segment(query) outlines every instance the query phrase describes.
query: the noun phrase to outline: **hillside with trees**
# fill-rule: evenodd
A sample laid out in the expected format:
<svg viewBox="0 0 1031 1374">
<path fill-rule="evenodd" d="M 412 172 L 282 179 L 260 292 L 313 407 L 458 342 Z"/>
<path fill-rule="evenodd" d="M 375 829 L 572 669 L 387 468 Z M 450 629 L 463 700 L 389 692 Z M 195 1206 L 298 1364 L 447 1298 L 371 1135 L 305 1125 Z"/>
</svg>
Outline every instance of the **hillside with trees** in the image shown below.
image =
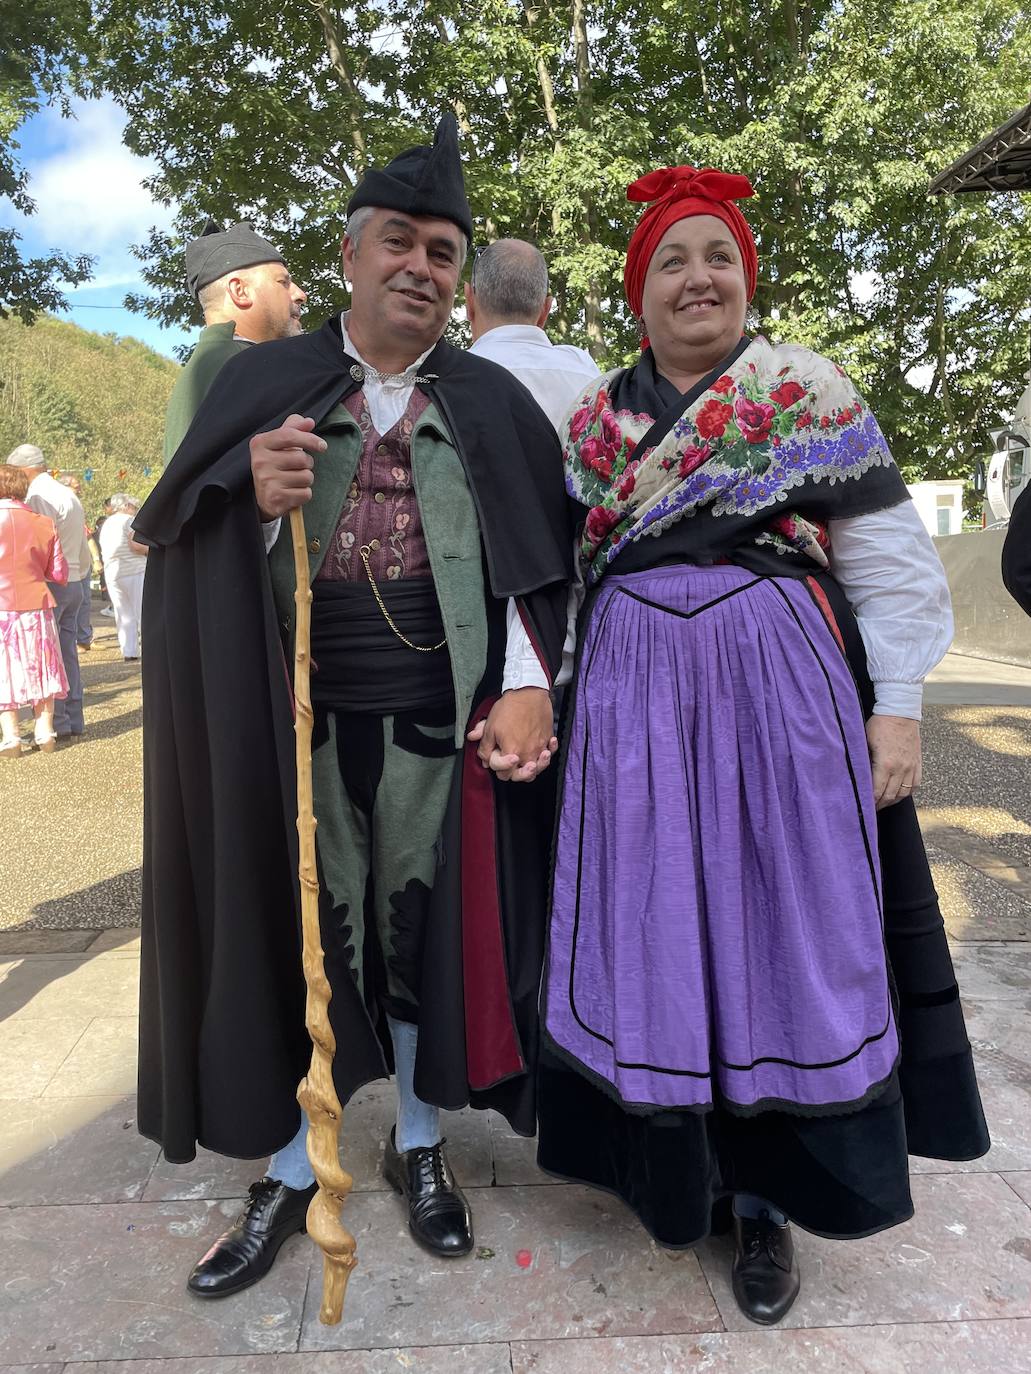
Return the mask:
<svg viewBox="0 0 1031 1374">
<path fill-rule="evenodd" d="M 105 497 L 118 489 L 142 497 L 150 490 L 160 473 L 165 407 L 179 367 L 135 339 L 94 333 L 50 317 L 41 317 L 31 328 L 14 319 L 0 321 L 0 459 L 18 443 L 31 442 L 40 445 L 51 469 L 74 472 L 80 477 L 87 514 L 97 516 Z"/>
</svg>

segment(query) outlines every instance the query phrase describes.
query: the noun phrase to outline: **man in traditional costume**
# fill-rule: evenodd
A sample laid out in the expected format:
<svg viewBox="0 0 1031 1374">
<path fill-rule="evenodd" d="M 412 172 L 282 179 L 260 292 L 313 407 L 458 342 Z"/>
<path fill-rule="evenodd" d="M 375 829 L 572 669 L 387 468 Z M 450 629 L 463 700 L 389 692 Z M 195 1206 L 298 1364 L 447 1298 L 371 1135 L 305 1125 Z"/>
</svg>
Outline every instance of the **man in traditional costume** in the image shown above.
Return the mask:
<svg viewBox="0 0 1031 1374">
<path fill-rule="evenodd" d="M 245 351 L 220 372 L 188 436 L 135 523 L 152 548 L 145 600 L 145 839 L 139 1123 L 173 1161 L 193 1159 L 196 1144 L 236 1157 L 275 1155 L 235 1226 L 216 1242 L 188 1279 L 193 1293 L 220 1297 L 262 1277 L 286 1234 L 302 1229 L 313 1187 L 295 1089 L 309 1058 L 296 918 L 295 785 L 288 663 L 294 630 L 292 549 L 278 517 L 303 503 L 312 581 L 313 772 L 336 1089 L 341 1101 L 394 1066 L 399 1100 L 384 1173 L 407 1202 L 411 1234 L 437 1257 L 467 1254 L 474 1242 L 470 1214 L 444 1154 L 437 1110 L 491 1106 L 525 1135 L 535 1131 L 534 1076 L 549 814 L 544 781 L 517 788 L 546 768 L 554 748 L 550 686 L 561 658 L 571 543 L 556 434 L 530 397 L 502 368 L 453 348 L 442 339 L 472 230 L 453 117 L 443 119 L 431 147 L 417 146 L 364 176 L 349 204 L 343 259 L 353 305 L 314 333 Z"/>
<path fill-rule="evenodd" d="M 472 353 L 496 362 L 520 378 L 557 429 L 588 381 L 600 375 L 589 352 L 569 344 L 554 344 L 543 329 L 552 307 L 546 261 L 535 245 L 519 239 L 501 239 L 480 250 L 474 260 L 471 278 L 464 288 L 467 316 L 473 337 Z"/>
<path fill-rule="evenodd" d="M 224 230 L 210 219 L 199 237 L 186 244 L 186 274 L 188 287 L 203 311 L 205 326 L 191 356 L 177 379 L 167 406 L 164 455 L 166 464 L 177 450 L 216 375 L 229 359 L 252 345 L 301 334 L 301 311 L 308 296 L 292 278 L 282 254 L 246 222 L 234 223 Z"/>
<path fill-rule="evenodd" d="M 872 413 L 837 365 L 804 348 L 745 334 L 746 305 L 756 289 L 758 252 L 736 200 L 753 194 L 746 178 L 683 166 L 657 170 L 629 187 L 628 198 L 649 204 L 629 243 L 625 279 L 628 302 L 646 334 L 640 359 L 591 385 L 563 428 L 568 487 L 581 511 L 580 565 L 588 588 L 565 735 L 542 1047 L 539 1160 L 544 1168 L 622 1196 L 660 1244 L 689 1247 L 705 1237 L 732 1198 L 736 1244 L 732 1288 L 745 1315 L 760 1324 L 780 1321 L 800 1291 L 789 1220 L 829 1238 L 863 1237 L 911 1216 L 907 1153 L 957 1160 L 979 1157 L 989 1145 L 949 952 L 915 814 L 922 679 L 947 648 L 953 627 L 944 573 Z"/>
</svg>

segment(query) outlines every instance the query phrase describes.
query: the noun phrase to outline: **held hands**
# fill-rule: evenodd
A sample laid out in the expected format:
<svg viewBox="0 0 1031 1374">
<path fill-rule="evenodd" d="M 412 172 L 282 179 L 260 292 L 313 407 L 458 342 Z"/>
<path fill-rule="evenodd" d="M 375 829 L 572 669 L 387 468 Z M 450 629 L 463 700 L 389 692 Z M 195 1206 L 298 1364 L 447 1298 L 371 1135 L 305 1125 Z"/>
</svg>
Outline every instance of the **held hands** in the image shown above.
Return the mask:
<svg viewBox="0 0 1031 1374">
<path fill-rule="evenodd" d="M 315 423 L 313 419 L 293 414 L 277 429 L 256 435 L 250 441 L 251 469 L 257 503 L 262 521 L 266 523 L 305 503 L 310 499 L 313 480 L 313 454 L 325 452 L 326 442 L 314 433 Z"/>
<path fill-rule="evenodd" d="M 558 747 L 558 742 L 553 733 L 553 711 L 549 692 L 543 688 L 526 687 L 505 692 L 494 705 L 485 720 L 478 723 L 467 735 L 468 740 L 478 743 L 477 754 L 483 766 L 495 772 L 501 781 L 530 782 L 546 769 Z"/>
<path fill-rule="evenodd" d="M 885 715 L 872 715 L 867 723 L 866 729 L 872 767 L 875 802 L 878 810 L 910 796 L 920 784 L 922 775 L 920 730 L 918 721 L 901 717 Z"/>
</svg>

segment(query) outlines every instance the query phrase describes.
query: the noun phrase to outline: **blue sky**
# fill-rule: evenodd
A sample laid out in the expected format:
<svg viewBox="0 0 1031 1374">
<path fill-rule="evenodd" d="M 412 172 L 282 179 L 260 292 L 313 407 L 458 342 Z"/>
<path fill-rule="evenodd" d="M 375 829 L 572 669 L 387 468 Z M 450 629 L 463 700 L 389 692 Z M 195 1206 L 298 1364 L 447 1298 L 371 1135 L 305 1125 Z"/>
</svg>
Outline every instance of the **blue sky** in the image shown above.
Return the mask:
<svg viewBox="0 0 1031 1374">
<path fill-rule="evenodd" d="M 145 160 L 133 156 L 121 143 L 124 115 L 111 100 L 74 103 L 74 119 L 64 119 L 57 108 L 47 108 L 19 128 L 20 160 L 29 174 L 28 192 L 37 203 L 37 213 L 28 217 L 16 213 L 8 201 L 0 201 L 0 223 L 21 233 L 24 256 L 55 250 L 94 255 L 94 282 L 66 292 L 69 308 L 62 316 L 95 332 L 134 336 L 170 357 L 175 346 L 193 340 L 195 332 L 162 328 L 145 317 L 125 310 L 121 303 L 127 292 L 146 290 L 129 247 L 144 240 L 151 226 L 170 227 L 173 210 L 152 200 L 140 183 L 153 170 Z"/>
</svg>

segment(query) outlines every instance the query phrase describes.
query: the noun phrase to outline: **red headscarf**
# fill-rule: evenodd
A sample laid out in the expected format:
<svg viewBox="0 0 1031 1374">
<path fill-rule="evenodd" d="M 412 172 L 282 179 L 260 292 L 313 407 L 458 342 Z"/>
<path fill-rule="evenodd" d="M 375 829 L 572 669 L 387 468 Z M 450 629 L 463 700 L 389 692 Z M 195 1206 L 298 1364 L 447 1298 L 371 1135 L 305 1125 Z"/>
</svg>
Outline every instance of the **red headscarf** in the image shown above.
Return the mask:
<svg viewBox="0 0 1031 1374">
<path fill-rule="evenodd" d="M 726 173 L 710 168 L 697 170 L 688 166 L 658 169 L 640 178 L 627 187 L 627 200 L 651 203 L 634 230 L 628 247 L 624 277 L 625 295 L 635 315 L 641 316 L 645 275 L 652 256 L 669 226 L 686 217 L 697 215 L 711 215 L 720 219 L 728 226 L 741 251 L 749 301 L 756 290 L 758 261 L 755 242 L 749 225 L 733 200 L 752 196 L 754 191 L 747 177 Z"/>
</svg>

